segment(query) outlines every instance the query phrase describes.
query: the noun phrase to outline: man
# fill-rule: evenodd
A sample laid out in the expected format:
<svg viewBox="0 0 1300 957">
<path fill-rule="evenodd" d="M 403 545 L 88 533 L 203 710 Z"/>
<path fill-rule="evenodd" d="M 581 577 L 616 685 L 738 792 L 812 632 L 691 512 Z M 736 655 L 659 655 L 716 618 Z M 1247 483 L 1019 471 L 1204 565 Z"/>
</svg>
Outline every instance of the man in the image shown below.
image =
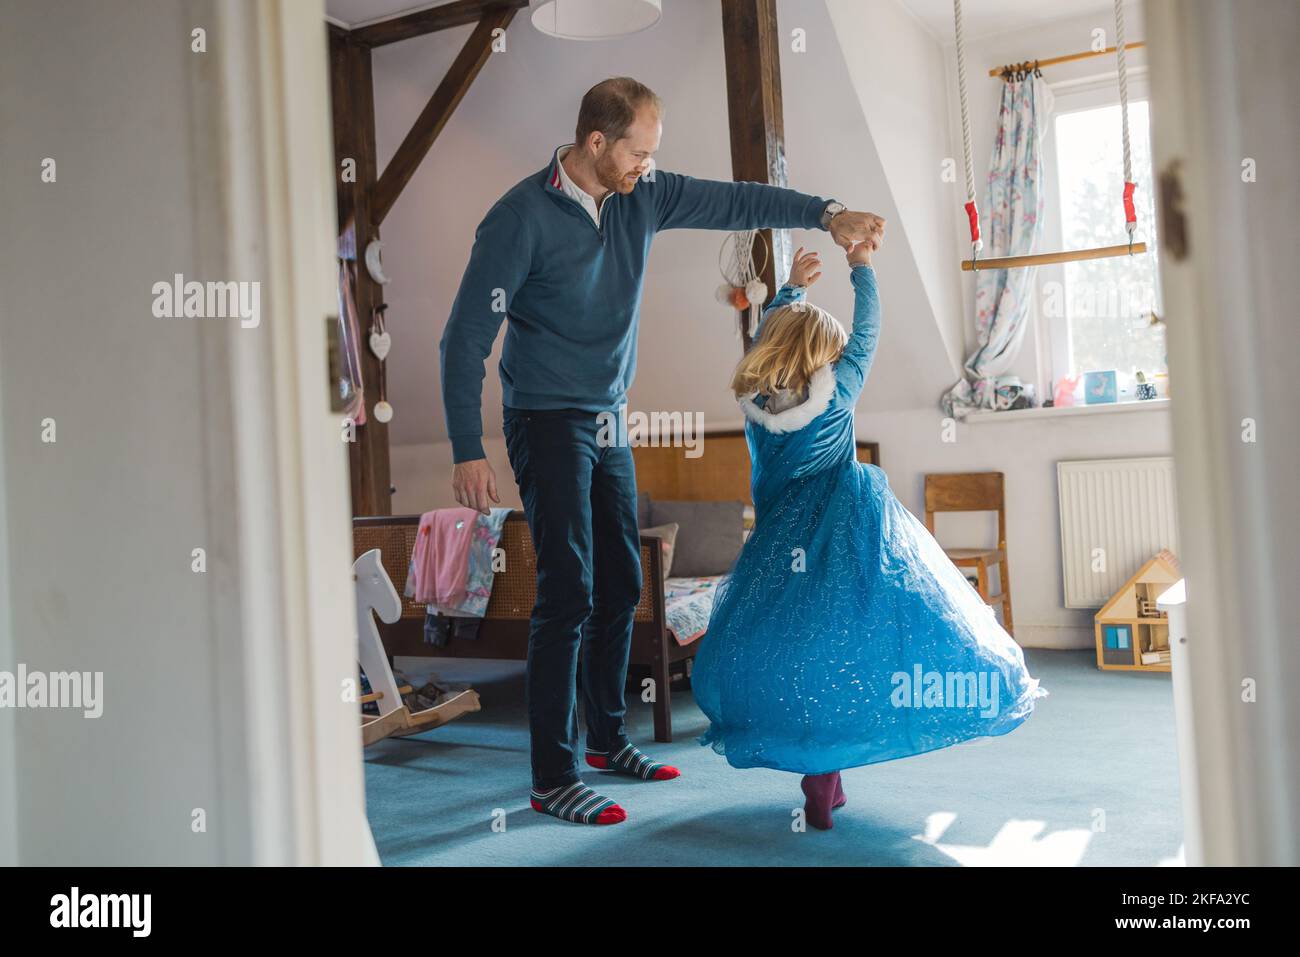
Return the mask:
<svg viewBox="0 0 1300 957">
<path fill-rule="evenodd" d="M 647 255 L 655 232 L 666 229 L 823 228 L 846 249 L 883 234 L 883 219 L 818 197 L 760 184 L 707 181 L 661 171 L 646 176 L 660 142 L 662 105 L 658 97 L 640 82 L 622 76 L 598 83 L 582 99 L 574 144 L 558 148 L 549 167 L 517 184 L 492 207 L 478 228 L 471 256 L 441 342 L 443 396 L 454 461 L 453 486 L 458 503 L 486 513 L 498 498 L 495 475 L 482 451 L 481 398 L 484 365 L 504 316 L 509 320 L 500 368 L 506 443 L 538 557 L 537 599 L 531 619 L 526 682 L 535 809 L 569 821 L 603 825 L 625 820 L 624 810 L 580 781 L 575 690 L 577 656 L 582 653 L 587 765 L 652 780 L 678 777 L 678 770 L 652 761 L 632 745 L 626 736 L 624 691 L 633 620 L 642 581 L 633 458 L 626 442 L 597 441 L 607 413 L 621 408 L 634 375 L 639 303 Z"/>
</svg>

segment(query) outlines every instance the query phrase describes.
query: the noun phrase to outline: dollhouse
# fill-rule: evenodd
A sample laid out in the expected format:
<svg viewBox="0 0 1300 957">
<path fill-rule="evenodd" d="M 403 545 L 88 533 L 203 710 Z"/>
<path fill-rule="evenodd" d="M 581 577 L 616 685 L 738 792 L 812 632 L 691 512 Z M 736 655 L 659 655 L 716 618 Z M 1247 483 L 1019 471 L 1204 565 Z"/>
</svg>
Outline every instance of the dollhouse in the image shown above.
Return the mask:
<svg viewBox="0 0 1300 957">
<path fill-rule="evenodd" d="M 1095 626 L 1098 668 L 1109 670 L 1170 671 L 1169 631 L 1167 614 L 1157 608 L 1156 603 L 1161 594 L 1183 576 L 1177 558 L 1167 550 L 1163 550 L 1141 567 L 1095 615 Z"/>
</svg>

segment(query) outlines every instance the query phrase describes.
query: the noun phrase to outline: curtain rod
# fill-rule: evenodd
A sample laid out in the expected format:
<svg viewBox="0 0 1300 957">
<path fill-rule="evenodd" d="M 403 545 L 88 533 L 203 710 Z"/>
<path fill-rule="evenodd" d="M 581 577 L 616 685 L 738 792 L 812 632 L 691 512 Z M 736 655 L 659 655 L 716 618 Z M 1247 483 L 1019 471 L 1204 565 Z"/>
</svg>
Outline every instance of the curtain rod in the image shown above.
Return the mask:
<svg viewBox="0 0 1300 957">
<path fill-rule="evenodd" d="M 1039 60 L 1028 61 L 1018 64 L 1010 64 L 990 69 L 988 75 L 992 77 L 997 77 L 1009 72 L 1031 71 L 1042 66 L 1049 66 L 1112 54 L 1116 52 L 1116 47 L 1109 47 L 1102 51 L 1089 51 Z M 1130 50 L 1145 47 L 1144 40 L 1125 44 L 1125 49 Z"/>
</svg>

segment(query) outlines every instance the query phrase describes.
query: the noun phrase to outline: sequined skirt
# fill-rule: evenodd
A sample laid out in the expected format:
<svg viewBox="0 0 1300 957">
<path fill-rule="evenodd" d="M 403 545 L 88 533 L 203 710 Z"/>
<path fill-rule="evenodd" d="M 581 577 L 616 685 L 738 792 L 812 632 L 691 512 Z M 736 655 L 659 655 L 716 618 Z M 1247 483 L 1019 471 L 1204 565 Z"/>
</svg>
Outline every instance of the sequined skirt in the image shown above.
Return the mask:
<svg viewBox="0 0 1300 957">
<path fill-rule="evenodd" d="M 760 509 L 758 522 L 727 580 L 719 587 L 707 631 L 695 660 L 692 685 L 696 701 L 712 724 L 699 743 L 711 746 L 736 767 L 768 767 L 806 774 L 817 774 L 919 754 L 979 737 L 1006 734 L 1030 716 L 1035 699 L 1047 694 L 1027 672 L 1021 650 L 922 524 L 896 500 L 881 469 L 858 462 L 847 462 L 790 483 L 777 500 Z"/>
</svg>

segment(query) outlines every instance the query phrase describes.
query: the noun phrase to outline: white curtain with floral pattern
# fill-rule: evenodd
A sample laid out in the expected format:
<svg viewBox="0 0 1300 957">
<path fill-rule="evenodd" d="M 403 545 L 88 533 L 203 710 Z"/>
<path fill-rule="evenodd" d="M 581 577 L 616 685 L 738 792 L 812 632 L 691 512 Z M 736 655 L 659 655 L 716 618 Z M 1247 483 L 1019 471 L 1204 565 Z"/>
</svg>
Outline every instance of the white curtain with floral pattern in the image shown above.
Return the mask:
<svg viewBox="0 0 1300 957">
<path fill-rule="evenodd" d="M 981 220 L 985 244 L 983 258 L 1032 254 L 1040 235 L 1044 199 L 1042 138 L 1052 107 L 1053 95 L 1040 76 L 1007 79 L 1004 83 Z M 1019 352 L 1029 320 L 1034 268 L 976 270 L 976 326 L 978 346 L 965 363 L 965 377 L 942 398 L 945 414 L 959 416 L 976 409 L 1006 409 L 1022 395 L 1032 396 L 1032 388 L 1005 374 Z"/>
</svg>

